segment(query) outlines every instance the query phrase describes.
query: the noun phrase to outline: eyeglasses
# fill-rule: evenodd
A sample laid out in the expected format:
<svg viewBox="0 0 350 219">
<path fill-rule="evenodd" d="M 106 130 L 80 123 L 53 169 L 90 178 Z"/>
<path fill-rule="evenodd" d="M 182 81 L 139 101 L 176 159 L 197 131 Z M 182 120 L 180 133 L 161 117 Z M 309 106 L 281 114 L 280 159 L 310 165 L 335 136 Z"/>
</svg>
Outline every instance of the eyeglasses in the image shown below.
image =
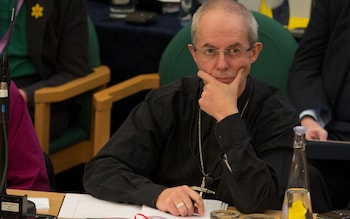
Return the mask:
<svg viewBox="0 0 350 219">
<path fill-rule="evenodd" d="M 241 55 L 242 54 L 247 52 L 251 50 L 254 46 L 254 45 L 245 50 L 241 50 L 240 48 L 230 48 L 222 50 L 221 50 L 214 48 L 208 48 L 203 50 L 199 50 L 195 48 L 194 49 L 195 52 L 200 52 L 203 56 L 205 58 L 209 60 L 211 60 L 215 58 L 219 55 L 220 52 L 223 52 L 223 54 L 232 59 L 239 58 Z"/>
</svg>

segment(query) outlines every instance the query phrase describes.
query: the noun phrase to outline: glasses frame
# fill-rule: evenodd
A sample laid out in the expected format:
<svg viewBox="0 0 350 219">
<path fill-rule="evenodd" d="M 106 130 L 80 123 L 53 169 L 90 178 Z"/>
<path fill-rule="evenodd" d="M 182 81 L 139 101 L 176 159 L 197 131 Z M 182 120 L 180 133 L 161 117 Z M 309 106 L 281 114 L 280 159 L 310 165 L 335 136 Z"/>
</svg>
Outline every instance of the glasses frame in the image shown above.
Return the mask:
<svg viewBox="0 0 350 219">
<path fill-rule="evenodd" d="M 237 48 L 230 48 L 219 50 L 221 49 L 213 48 L 207 48 L 203 50 L 201 50 L 197 49 L 192 43 L 194 52 L 199 52 L 204 55 L 205 58 L 209 60 L 214 59 L 218 57 L 220 52 L 223 52 L 224 56 L 234 59 L 241 57 L 241 55 L 252 50 L 254 48 L 255 44 L 255 43 L 248 48 L 242 51 Z M 236 49 L 239 51 L 236 54 L 230 53 L 228 51 Z M 211 53 L 207 51 L 212 50 L 212 53 Z"/>
</svg>

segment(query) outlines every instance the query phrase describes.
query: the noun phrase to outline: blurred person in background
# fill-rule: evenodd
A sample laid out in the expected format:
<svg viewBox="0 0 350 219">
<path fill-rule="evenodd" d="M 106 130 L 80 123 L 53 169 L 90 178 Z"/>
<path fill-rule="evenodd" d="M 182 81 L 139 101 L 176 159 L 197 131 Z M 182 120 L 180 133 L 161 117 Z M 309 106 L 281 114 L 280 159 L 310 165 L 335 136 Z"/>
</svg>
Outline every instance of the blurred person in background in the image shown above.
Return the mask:
<svg viewBox="0 0 350 219">
<path fill-rule="evenodd" d="M 298 110 L 300 119 L 302 125 L 307 128 L 306 138 L 309 140 L 319 140 L 324 141 L 329 140 L 350 141 L 350 60 L 350 1 L 346 0 L 314 0 L 310 20 L 307 28 L 303 36 L 291 67 L 288 84 L 288 94 L 291 101 Z M 313 160 L 312 164 L 320 170 L 328 186 L 332 200 L 334 209 L 350 208 L 347 204 L 350 198 L 350 189 L 349 185 L 350 177 L 350 162 L 346 161 L 341 161 Z"/>
</svg>

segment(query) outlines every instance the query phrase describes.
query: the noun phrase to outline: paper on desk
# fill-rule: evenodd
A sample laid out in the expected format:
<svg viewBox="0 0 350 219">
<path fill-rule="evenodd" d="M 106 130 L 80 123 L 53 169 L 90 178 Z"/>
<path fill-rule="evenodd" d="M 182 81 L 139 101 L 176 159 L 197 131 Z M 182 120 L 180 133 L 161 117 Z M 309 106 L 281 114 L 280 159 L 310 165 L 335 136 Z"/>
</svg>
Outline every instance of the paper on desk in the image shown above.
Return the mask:
<svg viewBox="0 0 350 219">
<path fill-rule="evenodd" d="M 34 202 L 35 206 L 37 210 L 48 210 L 50 207 L 49 203 L 49 199 L 47 198 L 36 198 L 28 197 L 27 199 L 30 201 Z"/>
<path fill-rule="evenodd" d="M 141 206 L 124 204 L 106 201 L 95 198 L 88 194 L 80 194 L 66 193 L 61 209 L 58 216 L 58 219 L 63 218 L 100 218 L 113 217 L 118 216 L 118 218 L 133 218 L 135 214 L 139 213 L 141 209 Z"/>
<path fill-rule="evenodd" d="M 210 212 L 214 210 L 225 210 L 229 207 L 228 206 L 227 204 L 220 201 L 214 200 L 210 200 L 206 199 L 204 200 L 205 208 L 205 215 L 201 217 L 197 216 L 186 217 L 186 219 L 199 219 L 201 218 L 206 219 L 210 219 Z M 183 219 L 183 217 L 179 216 L 174 216 L 168 213 L 163 212 L 154 208 L 153 208 L 146 206 L 142 206 L 142 211 L 141 209 L 142 214 L 143 214 L 149 217 L 152 216 L 158 216 L 162 217 L 166 219 Z"/>
<path fill-rule="evenodd" d="M 146 206 L 133 205 L 111 202 L 98 199 L 88 194 L 80 194 L 66 193 L 61 209 L 58 216 L 58 219 L 64 219 L 68 218 L 72 219 L 77 218 L 108 218 L 117 217 L 120 219 L 124 218 L 133 219 L 136 214 L 141 213 L 148 216 L 161 216 L 168 219 L 179 219 L 184 217 L 177 217 L 153 208 Z M 210 211 L 215 210 L 227 209 L 228 205 L 220 201 L 214 200 L 204 200 L 205 206 L 206 211 L 205 216 L 201 217 L 197 216 L 190 217 L 186 217 L 186 219 L 198 219 L 202 218 L 209 219 L 210 217 Z"/>
</svg>

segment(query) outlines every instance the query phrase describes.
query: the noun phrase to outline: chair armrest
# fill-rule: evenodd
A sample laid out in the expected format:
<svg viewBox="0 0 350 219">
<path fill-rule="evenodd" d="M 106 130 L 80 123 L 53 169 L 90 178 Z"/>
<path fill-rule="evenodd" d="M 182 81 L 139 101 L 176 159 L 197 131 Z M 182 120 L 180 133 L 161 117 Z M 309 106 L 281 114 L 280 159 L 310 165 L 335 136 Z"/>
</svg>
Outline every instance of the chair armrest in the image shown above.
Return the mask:
<svg viewBox="0 0 350 219">
<path fill-rule="evenodd" d="M 49 142 L 50 118 L 50 114 L 51 104 L 57 102 L 63 101 L 68 99 L 79 95 L 84 93 L 88 91 L 99 90 L 106 87 L 106 86 L 110 80 L 110 69 L 106 66 L 100 66 L 93 69 L 93 72 L 83 77 L 78 78 L 74 80 L 59 86 L 42 88 L 35 91 L 35 110 L 34 123 L 36 132 L 43 151 L 49 154 Z"/>
<path fill-rule="evenodd" d="M 42 88 L 35 91 L 35 104 L 42 103 L 50 103 L 59 102 L 74 97 L 83 93 L 105 85 L 110 81 L 110 69 L 106 66 L 100 66 L 93 69 L 93 72 L 83 77 L 78 78 L 59 86 Z"/>
<path fill-rule="evenodd" d="M 94 137 L 94 154 L 96 154 L 108 140 L 110 136 L 111 111 L 113 103 L 117 101 L 142 91 L 147 90 L 158 88 L 160 85 L 160 78 L 158 73 L 151 73 L 149 74 L 145 74 L 139 75 L 119 83 L 95 93 L 93 96 L 94 118 L 94 127 L 95 131 L 92 132 L 96 134 Z"/>
</svg>

